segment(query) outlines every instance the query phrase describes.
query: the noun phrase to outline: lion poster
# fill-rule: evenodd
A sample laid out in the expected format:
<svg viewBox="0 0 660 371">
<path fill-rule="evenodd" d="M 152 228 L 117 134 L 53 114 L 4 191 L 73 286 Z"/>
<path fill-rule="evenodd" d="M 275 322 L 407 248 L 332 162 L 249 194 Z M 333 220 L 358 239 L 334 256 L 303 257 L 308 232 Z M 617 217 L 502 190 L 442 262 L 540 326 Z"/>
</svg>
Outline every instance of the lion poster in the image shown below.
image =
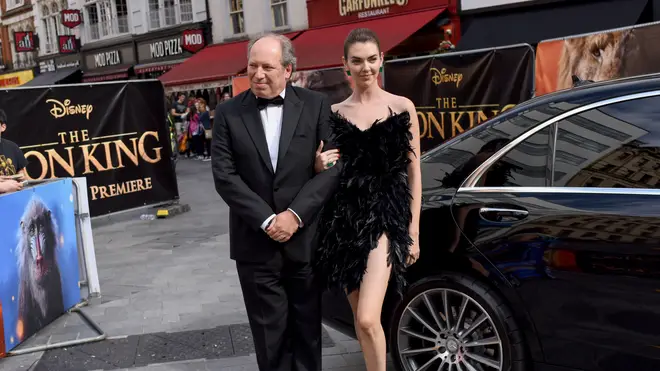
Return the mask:
<svg viewBox="0 0 660 371">
<path fill-rule="evenodd" d="M 660 72 L 660 51 L 657 47 L 660 36 L 660 25 L 651 24 L 606 31 L 562 39 L 540 42 L 537 48 L 535 80 L 537 96 L 574 87 L 574 76 L 581 81 L 591 81 L 595 82 L 652 73 Z"/>
</svg>

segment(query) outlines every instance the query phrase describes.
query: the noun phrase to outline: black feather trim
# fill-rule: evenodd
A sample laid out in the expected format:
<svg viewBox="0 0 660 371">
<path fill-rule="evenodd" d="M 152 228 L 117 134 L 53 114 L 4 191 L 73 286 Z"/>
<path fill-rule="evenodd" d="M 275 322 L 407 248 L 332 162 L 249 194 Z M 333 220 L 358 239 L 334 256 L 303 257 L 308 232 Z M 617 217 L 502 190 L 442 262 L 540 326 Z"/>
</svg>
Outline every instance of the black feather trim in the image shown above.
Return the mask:
<svg viewBox="0 0 660 371">
<path fill-rule="evenodd" d="M 362 131 L 338 113 L 332 113 L 330 122 L 336 144 L 340 151 L 343 168 L 338 189 L 331 201 L 326 204 L 320 216 L 319 235 L 319 249 L 316 255 L 316 266 L 326 287 L 351 292 L 359 288 L 367 266 L 368 255 L 383 234 L 387 235 L 390 245 L 388 259 L 398 292 L 402 294 L 406 284 L 404 276 L 409 249 L 413 242 L 409 234 L 409 227 L 412 217 L 410 208 L 412 198 L 408 182 L 409 153 L 412 153 L 409 112 L 394 113 L 390 111 L 390 115 L 382 121 L 377 121 L 367 130 Z"/>
</svg>

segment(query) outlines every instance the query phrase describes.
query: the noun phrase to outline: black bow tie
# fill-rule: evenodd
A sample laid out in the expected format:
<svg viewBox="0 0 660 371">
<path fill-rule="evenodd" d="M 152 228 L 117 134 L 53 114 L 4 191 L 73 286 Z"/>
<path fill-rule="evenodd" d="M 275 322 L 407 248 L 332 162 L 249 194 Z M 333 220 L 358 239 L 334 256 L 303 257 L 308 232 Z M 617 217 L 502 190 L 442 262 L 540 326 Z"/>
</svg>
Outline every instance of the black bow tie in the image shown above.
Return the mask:
<svg viewBox="0 0 660 371">
<path fill-rule="evenodd" d="M 274 105 L 279 106 L 283 105 L 284 101 L 285 100 L 279 95 L 271 99 L 262 98 L 258 97 L 257 100 L 257 105 L 259 110 L 266 108 L 269 105 Z"/>
</svg>

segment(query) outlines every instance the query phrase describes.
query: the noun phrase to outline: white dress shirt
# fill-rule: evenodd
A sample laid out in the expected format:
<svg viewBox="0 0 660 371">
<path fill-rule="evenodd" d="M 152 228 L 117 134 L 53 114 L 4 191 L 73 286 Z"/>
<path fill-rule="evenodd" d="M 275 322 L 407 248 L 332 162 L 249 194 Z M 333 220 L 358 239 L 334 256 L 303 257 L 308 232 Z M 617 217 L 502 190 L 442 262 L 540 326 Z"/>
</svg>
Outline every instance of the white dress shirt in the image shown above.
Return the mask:
<svg viewBox="0 0 660 371">
<path fill-rule="evenodd" d="M 283 105 L 270 105 L 259 111 L 267 143 L 270 160 L 274 171 L 277 171 L 278 156 L 280 139 L 282 126 L 283 110 Z M 276 215 L 274 214 L 267 218 L 261 226 L 264 231 L 271 221 Z M 294 214 L 298 220 L 300 228 L 302 226 L 302 221 L 296 212 L 289 208 L 288 210 Z M 279 95 L 284 99 L 285 97 L 286 87 Z"/>
</svg>

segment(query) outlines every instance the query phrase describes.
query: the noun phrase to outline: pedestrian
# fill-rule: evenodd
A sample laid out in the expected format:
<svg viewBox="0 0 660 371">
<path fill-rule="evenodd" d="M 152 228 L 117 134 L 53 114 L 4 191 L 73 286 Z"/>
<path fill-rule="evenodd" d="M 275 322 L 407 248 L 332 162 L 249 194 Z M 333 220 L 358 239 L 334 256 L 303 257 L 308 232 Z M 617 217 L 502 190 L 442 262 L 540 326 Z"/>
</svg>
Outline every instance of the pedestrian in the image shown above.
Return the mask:
<svg viewBox="0 0 660 371">
<path fill-rule="evenodd" d="M 8 119 L 4 110 L 0 109 L 0 178 L 6 180 L 10 179 L 22 181 L 27 177 L 26 167 L 28 162 L 24 154 L 17 144 L 3 137 L 8 127 Z"/>
<path fill-rule="evenodd" d="M 177 136 L 181 136 L 186 130 L 184 123 L 188 114 L 191 112 L 187 105 L 186 100 L 186 94 L 180 93 L 177 98 L 177 100 L 172 105 L 170 109 L 170 114 L 174 121 L 176 130 Z"/>
<path fill-rule="evenodd" d="M 203 127 L 203 161 L 210 161 L 211 157 L 210 149 L 211 141 L 211 128 L 212 128 L 210 112 L 206 102 L 203 98 L 200 98 L 198 102 L 199 114 L 199 121 Z"/>
<path fill-rule="evenodd" d="M 316 232 L 319 212 L 336 188 L 341 166 L 316 174 L 313 170 L 317 146 L 323 141 L 327 149 L 332 148 L 328 123 L 330 105 L 323 94 L 288 84 L 296 62 L 291 41 L 283 35 L 269 34 L 249 41 L 247 72 L 251 88 L 217 105 L 212 132 L 212 171 L 217 191 L 230 208 L 230 257 L 235 260 L 255 346 L 260 371 L 321 371 L 321 293 L 311 265 L 316 245 Z"/>
<path fill-rule="evenodd" d="M 325 285 L 332 288 L 337 288 L 346 293 L 353 312 L 356 331 L 368 371 L 386 371 L 386 342 L 381 320 L 383 302 L 391 277 L 399 294 L 403 294 L 405 284 L 404 273 L 407 266 L 416 262 L 419 257 L 419 219 L 421 211 L 421 184 L 419 124 L 414 104 L 407 98 L 386 92 L 377 83 L 384 61 L 377 36 L 369 29 L 359 28 L 350 32 L 345 42 L 343 60 L 345 71 L 352 77 L 355 87 L 353 93 L 343 101 L 332 106 L 331 125 L 338 149 L 318 152 L 315 170 L 321 173 L 333 170 L 340 151 L 344 171 L 341 175 L 340 187 L 324 209 L 320 220 L 318 266 Z"/>
</svg>

